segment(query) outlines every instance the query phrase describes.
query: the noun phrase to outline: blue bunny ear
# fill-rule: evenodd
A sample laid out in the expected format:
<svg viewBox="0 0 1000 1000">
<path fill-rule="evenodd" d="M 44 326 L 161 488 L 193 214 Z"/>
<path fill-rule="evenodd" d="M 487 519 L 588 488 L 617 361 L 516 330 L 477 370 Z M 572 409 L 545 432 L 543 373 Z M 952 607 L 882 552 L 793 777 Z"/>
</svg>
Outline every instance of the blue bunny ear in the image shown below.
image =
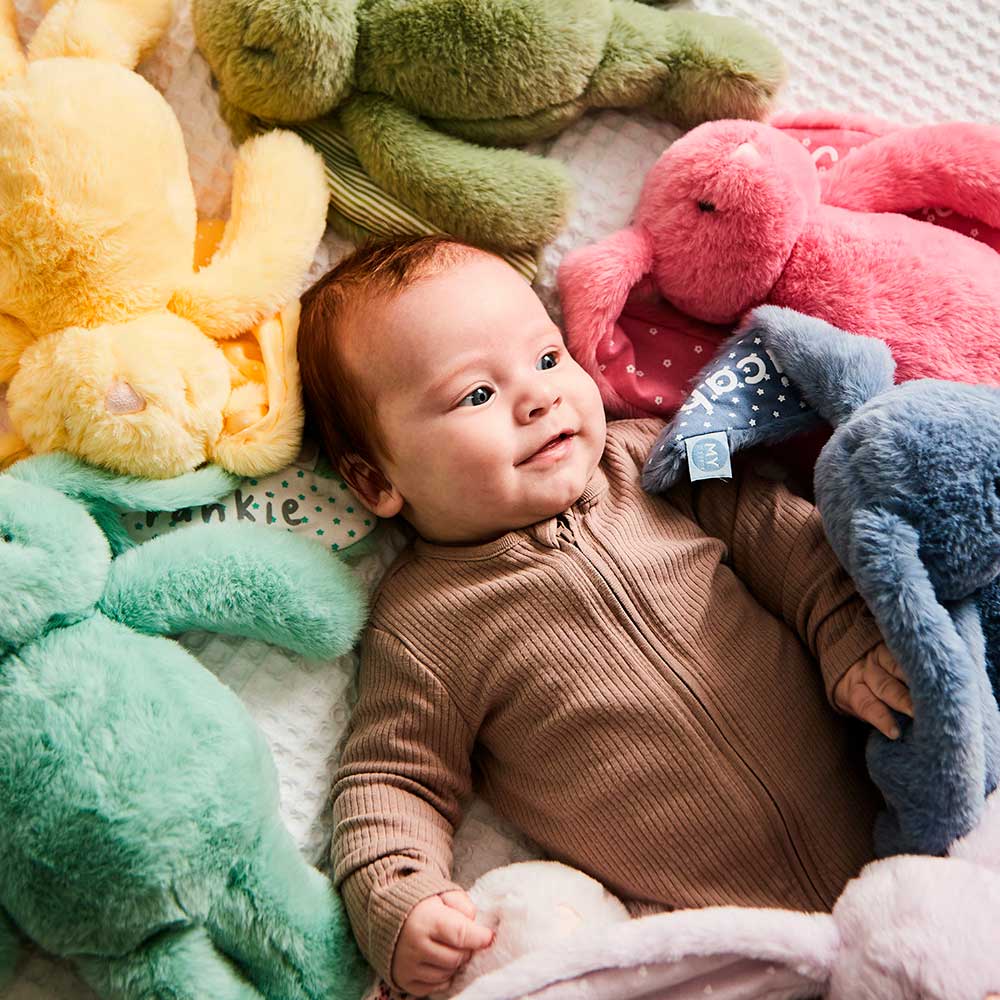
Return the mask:
<svg viewBox="0 0 1000 1000">
<path fill-rule="evenodd" d="M 770 355 L 799 389 L 807 402 L 830 424 L 839 425 L 868 400 L 894 384 L 895 364 L 888 346 L 882 340 L 848 333 L 820 319 L 775 306 L 757 308 L 750 316 L 750 329 L 763 338 Z"/>
<path fill-rule="evenodd" d="M 836 426 L 844 421 L 862 404 L 893 385 L 895 366 L 888 346 L 878 339 L 849 334 L 823 321 L 783 307 L 763 306 L 751 312 L 737 335 L 725 342 L 711 365 L 702 372 L 690 397 L 658 439 L 643 471 L 643 486 L 648 492 L 661 493 L 679 480 L 686 465 L 692 480 L 730 476 L 729 454 L 743 448 L 778 442 L 810 428 L 822 419 Z"/>
<path fill-rule="evenodd" d="M 213 465 L 170 479 L 149 480 L 138 477 L 119 475 L 87 464 L 68 454 L 55 452 L 27 458 L 11 466 L 6 473 L 25 482 L 49 487 L 84 503 L 107 537 L 116 555 L 133 544 L 120 522 L 119 510 L 171 510 L 213 502 L 231 493 L 239 482 L 239 478 Z"/>
<path fill-rule="evenodd" d="M 729 454 L 744 448 L 783 440 L 817 425 L 821 418 L 809 405 L 769 347 L 769 325 L 757 321 L 755 312 L 737 334 L 724 342 L 712 362 L 701 372 L 690 396 L 658 438 L 643 470 L 642 483 L 647 492 L 661 493 L 679 480 L 686 466 L 693 480 L 731 477 Z M 787 310 L 780 310 L 803 320 L 808 318 Z"/>
</svg>

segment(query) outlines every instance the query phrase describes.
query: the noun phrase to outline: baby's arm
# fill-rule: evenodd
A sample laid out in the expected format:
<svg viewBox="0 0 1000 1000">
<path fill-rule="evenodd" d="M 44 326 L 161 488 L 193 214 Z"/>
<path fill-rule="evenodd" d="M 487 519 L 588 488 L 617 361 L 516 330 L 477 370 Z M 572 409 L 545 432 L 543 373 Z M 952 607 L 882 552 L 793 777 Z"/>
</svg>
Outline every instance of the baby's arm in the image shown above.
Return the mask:
<svg viewBox="0 0 1000 1000">
<path fill-rule="evenodd" d="M 424 900 L 460 888 L 450 880 L 453 830 L 460 820 L 460 799 L 471 790 L 470 755 L 475 735 L 456 708 L 447 689 L 411 655 L 402 642 L 386 631 L 370 628 L 363 641 L 359 697 L 334 787 L 334 845 L 335 879 L 344 896 L 351 922 L 363 953 L 382 976 L 392 981 L 393 957 L 402 929 L 414 908 Z"/>
<path fill-rule="evenodd" d="M 820 515 L 814 505 L 791 491 L 781 479 L 764 477 L 745 464 L 732 481 L 716 481 L 691 487 L 692 514 L 707 533 L 721 539 L 728 546 L 730 566 L 757 600 L 794 630 L 820 664 L 828 696 L 833 702 L 833 691 L 844 674 L 882 641 L 877 625 L 827 542 Z"/>
</svg>

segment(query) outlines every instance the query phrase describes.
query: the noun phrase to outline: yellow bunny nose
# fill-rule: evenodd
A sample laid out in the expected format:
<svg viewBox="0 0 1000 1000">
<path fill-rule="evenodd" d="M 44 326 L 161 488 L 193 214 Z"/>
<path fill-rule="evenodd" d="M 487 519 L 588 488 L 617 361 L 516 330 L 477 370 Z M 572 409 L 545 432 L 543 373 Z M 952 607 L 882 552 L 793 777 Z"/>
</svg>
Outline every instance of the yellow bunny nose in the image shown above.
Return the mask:
<svg viewBox="0 0 1000 1000">
<path fill-rule="evenodd" d="M 127 381 L 116 379 L 112 383 L 105 396 L 105 407 L 108 413 L 115 415 L 135 414 L 146 409 L 146 399 L 135 391 Z"/>
</svg>

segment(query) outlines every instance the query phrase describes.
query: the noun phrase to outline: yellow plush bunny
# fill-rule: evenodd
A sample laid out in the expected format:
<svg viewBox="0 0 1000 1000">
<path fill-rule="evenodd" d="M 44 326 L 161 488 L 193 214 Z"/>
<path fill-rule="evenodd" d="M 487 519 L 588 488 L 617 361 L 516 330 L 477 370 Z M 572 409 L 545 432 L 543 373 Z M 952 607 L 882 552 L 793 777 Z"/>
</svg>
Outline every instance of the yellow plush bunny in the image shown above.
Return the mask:
<svg viewBox="0 0 1000 1000">
<path fill-rule="evenodd" d="M 50 8 L 24 56 L 19 43 L 11 0 L 0 0 L 0 466 L 26 452 L 64 450 L 122 473 L 158 477 L 174 476 L 210 460 L 242 476 L 268 473 L 292 460 L 298 450 L 302 416 L 295 352 L 297 293 L 325 227 L 327 193 L 321 159 L 292 133 L 275 131 L 241 146 L 234 174 L 231 215 L 224 228 L 199 230 L 181 128 L 167 102 L 133 68 L 168 27 L 172 0 L 59 0 Z"/>
</svg>

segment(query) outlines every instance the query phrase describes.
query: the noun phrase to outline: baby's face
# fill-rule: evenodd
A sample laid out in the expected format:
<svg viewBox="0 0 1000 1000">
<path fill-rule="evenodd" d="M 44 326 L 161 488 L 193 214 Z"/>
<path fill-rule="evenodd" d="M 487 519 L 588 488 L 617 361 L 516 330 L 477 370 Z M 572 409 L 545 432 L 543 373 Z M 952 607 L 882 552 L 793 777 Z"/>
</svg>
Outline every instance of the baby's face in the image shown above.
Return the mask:
<svg viewBox="0 0 1000 1000">
<path fill-rule="evenodd" d="M 363 307 L 363 321 L 373 333 L 374 348 L 370 357 L 350 359 L 372 396 L 389 455 L 382 458 L 382 470 L 402 501 L 402 512 L 424 538 L 441 543 L 477 542 L 549 518 L 571 506 L 580 496 L 604 453 L 606 423 L 597 384 L 567 353 L 559 331 L 527 283 L 502 260 L 479 254 L 419 282 L 392 300 Z"/>
</svg>

